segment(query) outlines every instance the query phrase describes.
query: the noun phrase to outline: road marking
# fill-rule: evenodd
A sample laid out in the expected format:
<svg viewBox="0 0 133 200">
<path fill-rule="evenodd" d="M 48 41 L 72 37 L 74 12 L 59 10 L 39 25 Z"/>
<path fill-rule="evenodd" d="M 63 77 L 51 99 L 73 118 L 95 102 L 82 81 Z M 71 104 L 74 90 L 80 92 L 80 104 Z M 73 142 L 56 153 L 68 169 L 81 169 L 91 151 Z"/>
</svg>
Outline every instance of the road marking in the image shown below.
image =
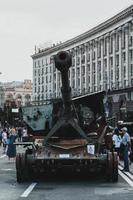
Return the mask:
<svg viewBox="0 0 133 200">
<path fill-rule="evenodd" d="M 21 196 L 22 197 L 27 197 L 31 192 L 33 190 L 37 183 L 32 183 L 24 192 Z"/>
<path fill-rule="evenodd" d="M 0 155 L 0 158 L 2 158 L 6 157 L 6 155 L 2 155 L 1 157 Z"/>
<path fill-rule="evenodd" d="M 15 171 L 12 169 L 8 168 L 6 169 L 0 169 L 3 171 Z"/>
<path fill-rule="evenodd" d="M 122 173 L 126 174 L 130 179 L 132 179 L 133 182 L 133 176 L 130 172 L 126 172 L 126 171 Z M 123 167 L 119 165 L 118 167 L 120 171 L 121 169 L 122 171 Z"/>
<path fill-rule="evenodd" d="M 128 177 L 126 176 L 128 175 L 126 175 L 122 172 L 119 170 L 118 171 L 120 176 L 132 187 L 133 187 L 133 181 Z"/>
</svg>

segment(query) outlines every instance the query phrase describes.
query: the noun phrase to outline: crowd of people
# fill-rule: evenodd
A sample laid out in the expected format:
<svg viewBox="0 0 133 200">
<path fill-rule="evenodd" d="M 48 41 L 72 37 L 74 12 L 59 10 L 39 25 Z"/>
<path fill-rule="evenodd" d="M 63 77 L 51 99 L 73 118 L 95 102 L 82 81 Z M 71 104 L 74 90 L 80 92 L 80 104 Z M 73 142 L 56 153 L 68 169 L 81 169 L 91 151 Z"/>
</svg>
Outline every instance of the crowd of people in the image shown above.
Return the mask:
<svg viewBox="0 0 133 200">
<path fill-rule="evenodd" d="M 5 127 L 0 127 L 0 144 L 3 148 L 3 154 L 7 154 L 9 161 L 11 158 L 15 160 L 16 154 L 16 145 L 14 143 L 15 141 L 20 142 L 21 142 L 23 137 L 27 136 L 27 129 L 24 127 L 7 127 L 9 128 Z"/>
</svg>

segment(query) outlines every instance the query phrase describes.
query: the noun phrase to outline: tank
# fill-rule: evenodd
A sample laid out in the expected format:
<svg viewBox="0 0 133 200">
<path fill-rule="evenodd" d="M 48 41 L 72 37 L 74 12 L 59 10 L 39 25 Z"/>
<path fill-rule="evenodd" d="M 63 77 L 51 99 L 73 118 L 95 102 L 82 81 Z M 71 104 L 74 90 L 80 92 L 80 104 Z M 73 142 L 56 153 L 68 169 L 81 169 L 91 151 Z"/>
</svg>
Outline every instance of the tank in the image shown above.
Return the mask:
<svg viewBox="0 0 133 200">
<path fill-rule="evenodd" d="M 46 174 L 56 172 L 62 170 L 66 170 L 70 169 L 74 171 L 83 171 L 86 173 L 90 173 L 99 171 L 103 171 L 104 176 L 108 181 L 117 182 L 118 180 L 118 166 L 117 153 L 113 152 L 111 135 L 109 132 L 109 127 L 106 121 L 105 110 L 103 100 L 106 92 L 102 92 L 76 97 L 72 99 L 71 94 L 71 88 L 69 82 L 69 70 L 72 64 L 72 58 L 70 53 L 66 51 L 61 51 L 54 56 L 55 66 L 61 73 L 62 87 L 61 86 L 62 100 L 56 102 L 52 101 L 47 104 L 23 109 L 23 113 L 25 121 L 30 128 L 30 133 L 34 137 L 29 141 L 20 143 L 16 143 L 16 145 L 23 145 L 26 149 L 23 154 L 18 153 L 16 157 L 16 174 L 18 182 L 22 182 L 35 176 L 36 173 L 41 172 Z"/>
</svg>

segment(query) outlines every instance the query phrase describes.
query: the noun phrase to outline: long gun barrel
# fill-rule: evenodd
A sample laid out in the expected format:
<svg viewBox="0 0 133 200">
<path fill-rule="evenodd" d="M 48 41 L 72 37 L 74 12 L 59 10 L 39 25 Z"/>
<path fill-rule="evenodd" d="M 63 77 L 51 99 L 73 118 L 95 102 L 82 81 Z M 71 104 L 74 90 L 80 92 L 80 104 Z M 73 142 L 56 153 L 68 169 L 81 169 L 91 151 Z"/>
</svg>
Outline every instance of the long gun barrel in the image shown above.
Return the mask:
<svg viewBox="0 0 133 200">
<path fill-rule="evenodd" d="M 71 93 L 71 88 L 69 83 L 69 79 L 68 74 L 70 66 L 71 68 L 72 62 L 72 58 L 71 54 L 65 51 L 60 51 L 62 52 L 57 53 L 54 58 L 55 62 L 55 66 L 61 73 L 62 85 L 61 90 L 63 103 L 64 109 L 64 114 L 70 114 L 71 112 L 71 100 L 72 102 Z"/>
</svg>

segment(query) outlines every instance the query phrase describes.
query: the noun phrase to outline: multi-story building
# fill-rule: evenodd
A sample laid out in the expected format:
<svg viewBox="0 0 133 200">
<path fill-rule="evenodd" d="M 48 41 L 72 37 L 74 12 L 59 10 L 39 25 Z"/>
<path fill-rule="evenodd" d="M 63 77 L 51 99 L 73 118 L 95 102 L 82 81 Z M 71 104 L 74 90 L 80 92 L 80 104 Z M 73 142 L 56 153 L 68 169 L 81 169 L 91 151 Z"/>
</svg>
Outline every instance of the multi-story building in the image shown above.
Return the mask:
<svg viewBox="0 0 133 200">
<path fill-rule="evenodd" d="M 31 80 L 23 80 L 25 81 L 16 85 L 12 83 L 12 85 L 10 82 L 10 88 L 8 83 L 5 83 L 4 88 L 4 100 L 5 104 L 7 102 L 10 104 L 12 102 L 18 107 L 30 104 L 32 100 L 32 84 Z"/>
<path fill-rule="evenodd" d="M 114 114 L 121 118 L 120 115 L 128 111 L 128 109 L 133 111 L 133 93 L 132 89 L 133 85 L 133 5 L 109 19 L 101 24 L 82 34 L 65 42 L 58 44 L 46 49 L 38 49 L 32 57 L 33 61 L 33 100 L 43 100 L 60 96 L 60 87 L 61 83 L 60 76 L 60 72 L 55 69 L 53 59 L 53 55 L 62 50 L 66 50 L 72 53 L 72 65 L 69 76 L 70 80 L 70 84 L 72 88 L 72 92 L 73 96 L 82 95 L 87 93 L 91 93 L 104 90 L 108 91 L 109 97 L 109 105 L 113 113 Z M 129 108 L 128 103 L 131 108 Z"/>
</svg>

